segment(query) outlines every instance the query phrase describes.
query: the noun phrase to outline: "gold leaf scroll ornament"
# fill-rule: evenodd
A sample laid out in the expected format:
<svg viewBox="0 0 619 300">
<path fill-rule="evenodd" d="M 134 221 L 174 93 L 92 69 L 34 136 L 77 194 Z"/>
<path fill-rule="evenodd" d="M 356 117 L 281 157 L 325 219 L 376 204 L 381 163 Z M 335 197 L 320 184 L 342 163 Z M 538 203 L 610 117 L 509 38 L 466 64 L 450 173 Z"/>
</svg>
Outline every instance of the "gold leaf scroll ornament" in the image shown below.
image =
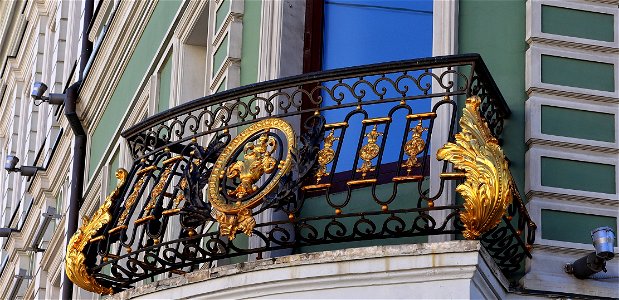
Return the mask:
<svg viewBox="0 0 619 300">
<path fill-rule="evenodd" d="M 114 289 L 106 287 L 97 282 L 95 278 L 88 273 L 85 255 L 83 251 L 94 235 L 104 226 L 110 222 L 112 216 L 109 211 L 113 203 L 118 197 L 120 192 L 124 186 L 128 172 L 121 168 L 116 171 L 115 175 L 118 180 L 118 184 L 114 190 L 105 200 L 101 207 L 95 213 L 90 220 L 84 218 L 82 225 L 71 238 L 67 247 L 65 266 L 66 272 L 69 279 L 78 286 L 88 291 L 100 294 L 112 294 Z"/>
<path fill-rule="evenodd" d="M 237 231 L 241 231 L 250 236 L 256 223 L 251 213 L 251 209 L 257 206 L 267 194 L 274 189 L 282 175 L 289 173 L 292 163 L 290 150 L 295 148 L 296 142 L 294 132 L 291 126 L 283 120 L 272 118 L 255 123 L 235 137 L 223 151 L 214 165 L 208 184 L 208 191 L 209 201 L 213 207 L 213 215 L 219 224 L 220 235 L 228 236 L 233 240 Z M 286 160 L 278 162 L 271 156 L 279 146 L 275 138 L 266 133 L 273 129 L 278 130 L 284 134 L 287 143 Z M 227 192 L 229 196 L 239 200 L 234 203 L 228 203 L 222 194 L 221 181 L 224 177 L 232 179 L 237 178 L 241 181 L 235 190 Z M 274 176 L 259 189 L 255 184 L 266 174 L 271 174 L 275 172 Z M 228 166 L 229 161 L 241 146 L 243 158 Z M 260 134 L 256 141 L 247 141 L 258 134 Z"/>
<path fill-rule="evenodd" d="M 508 164 L 496 138 L 492 135 L 487 125 L 480 115 L 478 110 L 481 102 L 480 97 L 474 96 L 466 99 L 466 105 L 459 123 L 462 130 L 455 136 L 456 142 L 445 144 L 437 153 L 437 160 L 447 160 L 453 163 L 455 168 L 464 171 L 466 175 L 465 182 L 457 186 L 456 190 L 464 199 L 464 211 L 460 212 L 460 218 L 465 227 L 463 234 L 466 239 L 474 239 L 495 227 L 499 224 L 508 207 L 512 201 L 511 187 L 512 179 L 508 168 Z"/>
</svg>

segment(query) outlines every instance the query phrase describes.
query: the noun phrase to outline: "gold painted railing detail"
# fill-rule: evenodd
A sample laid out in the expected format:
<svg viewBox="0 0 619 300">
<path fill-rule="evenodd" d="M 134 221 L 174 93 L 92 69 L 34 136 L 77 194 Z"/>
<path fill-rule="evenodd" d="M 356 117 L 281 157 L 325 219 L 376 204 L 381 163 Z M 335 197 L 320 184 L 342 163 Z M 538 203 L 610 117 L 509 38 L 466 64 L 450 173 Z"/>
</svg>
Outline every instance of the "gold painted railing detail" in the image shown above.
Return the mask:
<svg viewBox="0 0 619 300">
<path fill-rule="evenodd" d="M 215 163 L 208 182 L 209 201 L 213 207 L 212 214 L 219 224 L 219 229 L 221 234 L 233 240 L 239 230 L 247 235 L 251 235 L 256 222 L 250 210 L 260 204 L 265 196 L 275 188 L 281 177 L 290 171 L 292 164 L 292 160 L 289 154 L 296 145 L 294 130 L 287 122 L 281 119 L 272 118 L 255 123 L 236 136 L 223 151 Z M 268 134 L 272 131 L 278 131 L 282 133 L 287 145 L 285 149 L 286 159 L 279 161 L 272 156 L 277 148 L 284 146 L 277 144 L 276 139 Z M 235 199 L 235 203 L 228 203 L 222 194 L 224 192 L 221 185 L 224 178 L 233 179 L 238 179 L 240 183 L 234 191 L 227 192 L 228 197 Z M 262 188 L 258 188 L 255 184 L 266 174 L 275 174 L 267 179 Z M 233 157 L 238 154 L 244 157 Z M 233 162 L 234 158 L 239 158 Z"/>
<path fill-rule="evenodd" d="M 511 187 L 513 183 L 504 154 L 498 143 L 497 139 L 491 134 L 488 126 L 479 113 L 479 108 L 481 101 L 479 97 L 475 96 L 466 99 L 466 106 L 463 110 L 463 114 L 459 122 L 462 131 L 456 134 L 456 143 L 446 143 L 437 153 L 437 159 L 453 162 L 455 169 L 464 171 L 466 175 L 466 181 L 456 187 L 456 191 L 461 194 L 465 201 L 464 206 L 464 211 L 460 212 L 460 218 L 465 227 L 463 234 L 467 239 L 474 239 L 495 227 L 499 224 L 508 207 L 512 201 Z"/>
<path fill-rule="evenodd" d="M 182 156 L 176 156 L 163 161 L 163 165 L 165 168 L 159 177 L 159 180 L 153 189 L 151 193 L 150 200 L 144 209 L 144 217 L 141 218 L 134 221 L 135 225 L 139 225 L 151 220 L 154 220 L 155 218 L 151 213 L 157 204 L 159 197 L 164 191 L 166 187 L 171 174 L 175 165 L 178 161 L 182 160 Z"/>
<path fill-rule="evenodd" d="M 130 196 L 126 200 L 124 205 L 124 209 L 119 218 L 117 222 L 117 226 L 111 229 L 108 233 L 115 233 L 127 228 L 128 227 L 124 224 L 132 208 L 136 201 L 140 191 L 145 182 L 148 177 L 147 175 L 152 171 L 156 170 L 156 166 L 149 166 L 137 172 L 137 174 L 139 177 L 135 184 L 132 192 Z"/>
<path fill-rule="evenodd" d="M 97 232 L 111 220 L 110 208 L 119 195 L 125 184 L 128 173 L 122 168 L 117 170 L 115 175 L 118 180 L 118 184 L 112 193 L 106 199 L 103 204 L 95 213 L 89 221 L 85 216 L 82 225 L 70 240 L 67 249 L 65 267 L 68 278 L 75 284 L 84 289 L 95 293 L 104 294 L 112 294 L 114 289 L 102 286 L 95 278 L 88 273 L 85 254 L 83 252 L 86 246 Z"/>
<path fill-rule="evenodd" d="M 423 151 L 425 147 L 425 141 L 422 137 L 423 132 L 428 130 L 427 128 L 423 127 L 422 120 L 419 120 L 417 124 L 414 128 L 410 129 L 411 135 L 411 139 L 405 143 L 404 148 L 405 152 L 409 157 L 402 167 L 406 168 L 407 174 L 411 175 L 410 174 L 413 168 L 421 166 L 421 163 L 417 160 L 417 155 Z"/>
</svg>

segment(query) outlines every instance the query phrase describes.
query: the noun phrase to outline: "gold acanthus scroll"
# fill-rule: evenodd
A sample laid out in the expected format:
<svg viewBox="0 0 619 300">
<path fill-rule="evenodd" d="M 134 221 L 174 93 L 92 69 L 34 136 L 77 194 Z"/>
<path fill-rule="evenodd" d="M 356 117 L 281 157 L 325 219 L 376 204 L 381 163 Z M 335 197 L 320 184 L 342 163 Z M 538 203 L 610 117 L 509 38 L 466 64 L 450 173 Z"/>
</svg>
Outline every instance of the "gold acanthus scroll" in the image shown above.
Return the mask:
<svg viewBox="0 0 619 300">
<path fill-rule="evenodd" d="M 84 217 L 83 224 L 71 238 L 67 247 L 65 266 L 66 272 L 69 279 L 78 286 L 89 291 L 100 294 L 111 294 L 114 292 L 112 288 L 106 287 L 102 285 L 88 272 L 84 250 L 96 233 L 111 220 L 110 208 L 119 195 L 126 182 L 127 175 L 127 171 L 121 168 L 116 171 L 115 175 L 118 180 L 118 184 L 114 190 L 105 200 L 103 204 L 95 213 L 90 220 Z"/>
<path fill-rule="evenodd" d="M 460 218 L 464 225 L 463 236 L 468 239 L 474 239 L 497 226 L 512 201 L 511 189 L 513 181 L 508 168 L 508 164 L 496 138 L 491 133 L 488 126 L 479 113 L 479 108 L 481 100 L 477 95 L 467 99 L 463 114 L 459 122 L 462 131 L 455 136 L 456 142 L 445 144 L 437 153 L 437 160 L 448 160 L 454 164 L 454 168 L 465 172 L 466 176 L 465 182 L 457 186 L 456 190 L 464 199 L 464 211 L 460 212 Z"/>
</svg>

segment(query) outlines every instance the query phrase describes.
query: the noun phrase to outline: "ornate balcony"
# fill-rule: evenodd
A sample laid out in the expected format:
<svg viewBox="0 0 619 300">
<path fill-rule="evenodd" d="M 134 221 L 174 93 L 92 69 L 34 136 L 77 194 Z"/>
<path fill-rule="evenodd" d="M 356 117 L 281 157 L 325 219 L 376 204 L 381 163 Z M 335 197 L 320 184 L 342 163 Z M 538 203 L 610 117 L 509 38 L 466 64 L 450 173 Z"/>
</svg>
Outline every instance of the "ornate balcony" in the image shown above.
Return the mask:
<svg viewBox="0 0 619 300">
<path fill-rule="evenodd" d="M 72 239 L 67 252 L 67 270 L 69 277 L 82 288 L 102 294 L 118 292 L 155 275 L 170 276 L 208 267 L 212 262 L 250 254 L 257 259 L 274 255 L 273 251 L 287 249 L 301 253 L 319 245 L 352 246 L 349 242 L 395 239 L 399 243 L 413 243 L 429 236 L 440 235 L 480 240 L 506 276 L 517 272 L 530 252 L 535 229 L 509 171 L 507 162 L 499 145 L 504 121 L 511 113 L 479 55 L 458 55 L 369 65 L 301 75 L 242 87 L 194 100 L 147 119 L 123 133 L 134 159 L 133 165 L 117 171 L 118 185 L 95 214 L 80 229 Z M 443 195 L 453 192 L 445 187 L 447 181 L 456 181 L 463 200 L 448 204 Z"/>
</svg>

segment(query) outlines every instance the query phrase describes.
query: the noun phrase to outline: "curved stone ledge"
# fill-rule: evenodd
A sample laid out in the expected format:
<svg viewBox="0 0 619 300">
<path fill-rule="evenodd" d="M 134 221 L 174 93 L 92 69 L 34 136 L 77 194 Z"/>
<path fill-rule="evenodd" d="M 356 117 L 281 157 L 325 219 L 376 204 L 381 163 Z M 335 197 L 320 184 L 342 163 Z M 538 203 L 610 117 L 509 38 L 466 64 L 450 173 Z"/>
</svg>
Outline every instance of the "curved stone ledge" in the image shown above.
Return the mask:
<svg viewBox="0 0 619 300">
<path fill-rule="evenodd" d="M 507 281 L 500 273 L 499 269 L 477 241 L 452 241 L 448 242 L 356 248 L 301 254 L 217 267 L 198 271 L 148 284 L 113 295 L 108 299 L 180 299 L 184 298 L 201 299 L 224 298 L 228 299 L 253 298 L 414 298 L 505 298 Z"/>
</svg>

